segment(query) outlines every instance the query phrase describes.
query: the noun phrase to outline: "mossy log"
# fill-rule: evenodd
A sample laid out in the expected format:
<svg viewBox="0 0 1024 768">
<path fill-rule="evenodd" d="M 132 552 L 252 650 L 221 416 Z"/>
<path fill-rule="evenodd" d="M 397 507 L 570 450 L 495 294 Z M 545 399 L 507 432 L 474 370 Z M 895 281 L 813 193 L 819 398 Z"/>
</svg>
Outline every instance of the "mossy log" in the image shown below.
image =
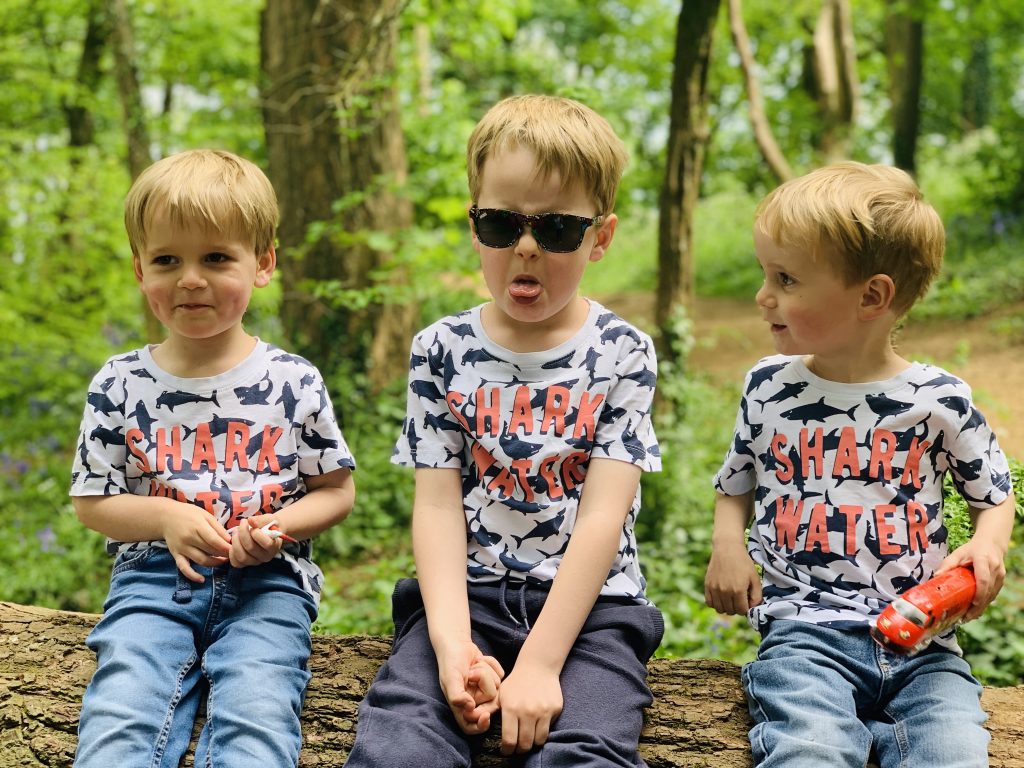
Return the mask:
<svg viewBox="0 0 1024 768">
<path fill-rule="evenodd" d="M 0 602 L 0 766 L 68 766 L 72 761 L 81 696 L 94 668 L 94 657 L 84 644 L 84 638 L 99 616 Z M 640 749 L 650 768 L 744 768 L 751 764 L 747 735 L 749 723 L 736 665 L 715 660 L 657 659 L 649 664 L 649 680 L 656 701 L 648 711 Z M 389 638 L 357 636 L 315 637 L 311 665 L 313 674 L 303 714 L 304 742 L 300 765 L 321 768 L 341 766 L 353 741 L 358 705 L 376 671 L 389 652 Z M 990 757 L 992 768 L 1024 768 L 1024 686 L 985 689 L 983 700 L 992 734 Z M 497 752 L 497 740 L 491 737 L 474 765 L 481 767 L 507 765 Z"/>
</svg>

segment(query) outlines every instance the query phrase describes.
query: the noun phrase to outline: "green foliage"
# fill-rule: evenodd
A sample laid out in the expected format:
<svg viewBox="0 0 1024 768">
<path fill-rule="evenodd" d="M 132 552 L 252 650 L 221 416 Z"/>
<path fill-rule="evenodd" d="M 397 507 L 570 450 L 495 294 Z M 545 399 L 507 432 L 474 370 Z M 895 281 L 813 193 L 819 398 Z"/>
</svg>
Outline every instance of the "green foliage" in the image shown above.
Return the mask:
<svg viewBox="0 0 1024 768">
<path fill-rule="evenodd" d="M 1005 560 L 1007 575 L 1001 592 L 980 618 L 959 627 L 958 639 L 976 677 L 987 685 L 1016 685 L 1024 681 L 1024 641 L 1019 630 L 1019 617 L 1024 604 L 1024 591 L 1020 577 L 1024 570 L 1024 545 L 1018 532 Z M 972 531 L 966 503 L 947 485 L 947 512 L 953 520 L 950 537 L 950 548 L 955 547 L 968 539 Z M 1024 463 L 1010 459 L 1011 476 L 1015 493 L 1015 520 L 1018 528 L 1024 521 Z"/>
<path fill-rule="evenodd" d="M 0 23 L 0 191 L 7 214 L 0 218 L 0 357 L 6 364 L 0 388 L 0 558 L 5 567 L 1 599 L 79 610 L 100 611 L 109 569 L 100 536 L 80 526 L 65 495 L 86 383 L 108 355 L 141 344 L 140 303 L 121 222 L 121 202 L 129 184 L 121 112 L 108 44 L 100 60 L 101 77 L 93 90 L 77 78 L 89 4 L 84 0 L 9 0 Z M 658 198 L 662 181 L 678 0 L 618 0 L 600 3 L 524 0 L 411 0 L 403 9 L 397 78 L 410 177 L 400 192 L 413 203 L 415 226 L 385 241 L 380 233 L 340 231 L 328 221 L 318 226 L 342 246 L 356 238 L 396 252 L 395 264 L 422 278 L 399 293 L 419 305 L 423 323 L 483 300 L 466 219 L 465 142 L 477 118 L 501 96 L 524 91 L 561 93 L 582 99 L 608 117 L 631 151 L 617 206 L 620 222 L 609 257 L 588 271 L 583 292 L 600 297 L 653 292 L 657 287 Z M 914 316 L 962 318 L 1023 298 L 1024 153 L 1018 76 L 1024 65 L 1024 5 L 993 0 L 930 3 L 919 178 L 949 227 L 945 271 Z M 665 471 L 643 477 L 644 511 L 637 527 L 649 591 L 667 618 L 662 654 L 748 660 L 757 642 L 745 619 L 720 617 L 703 604 L 703 574 L 710 546 L 714 475 L 731 434 L 738 388 L 717 386 L 684 368 L 661 370 L 657 423 Z M 153 156 L 194 146 L 222 146 L 264 161 L 260 92 L 258 0 L 169 0 L 161 3 L 130 3 Z M 346 522 L 320 537 L 317 552 L 327 580 L 318 631 L 387 633 L 393 582 L 414 569 L 407 536 L 413 484 L 411 474 L 388 461 L 404 414 L 404 381 L 371 396 L 368 383 L 344 365 L 324 372 L 358 463 L 356 508 Z M 752 299 L 761 277 L 752 253 L 750 231 L 755 203 L 773 185 L 749 129 L 746 99 L 723 11 L 716 33 L 710 80 L 712 134 L 695 226 L 698 293 Z M 821 128 L 817 107 L 804 87 L 806 54 L 820 1 L 796 0 L 780 15 L 777 1 L 751 0 L 743 4 L 771 123 L 785 155 L 799 171 L 821 162 L 813 150 Z M 1017 544 L 1006 559 L 1012 576 L 985 616 L 961 629 L 962 642 L 980 678 L 993 683 L 1019 682 L 1024 668 L 1024 641 L 1020 626 L 1022 549 Z M 885 4 L 872 0 L 858 6 L 855 21 L 863 104 L 853 148 L 855 158 L 884 161 L 889 157 L 888 93 L 881 39 Z M 278 315 L 282 287 L 277 283 L 255 295 L 246 328 L 285 347 Z M 347 308 L 399 295 L 382 274 L 380 285 L 359 292 L 330 281 L 318 287 L 325 302 Z M 88 147 L 69 147 L 66 107 L 88 107 L 96 134 Z M 951 495 L 948 504 L 953 541 L 964 541 L 971 531 L 964 505 Z M 966 96 L 984 95 L 984 122 L 966 123 Z M 1024 336 L 1024 317 L 1010 315 L 999 328 L 1009 339 Z M 681 351 L 693 340 L 686 317 L 673 326 Z M 369 190 L 352 190 L 339 207 Z M 1016 488 L 1022 487 L 1020 464 L 1014 464 Z"/>
</svg>

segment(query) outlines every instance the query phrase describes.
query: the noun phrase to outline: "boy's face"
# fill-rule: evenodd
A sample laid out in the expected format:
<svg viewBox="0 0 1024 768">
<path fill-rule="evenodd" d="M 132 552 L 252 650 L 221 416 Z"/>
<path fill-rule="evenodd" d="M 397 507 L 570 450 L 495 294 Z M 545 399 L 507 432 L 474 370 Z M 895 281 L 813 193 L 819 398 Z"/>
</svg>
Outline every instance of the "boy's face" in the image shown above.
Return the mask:
<svg viewBox="0 0 1024 768">
<path fill-rule="evenodd" d="M 764 274 L 764 283 L 755 296 L 764 320 L 771 324 L 771 332 L 777 352 L 790 355 L 842 356 L 856 348 L 863 341 L 864 327 L 859 321 L 863 287 L 857 284 L 848 285 L 821 253 L 816 259 L 809 249 L 778 245 L 755 226 L 754 235 L 755 252 Z"/>
<path fill-rule="evenodd" d="M 194 340 L 212 339 L 241 329 L 241 322 L 254 288 L 267 285 L 273 272 L 276 258 L 273 247 L 265 254 L 255 256 L 251 244 L 214 230 L 201 227 L 178 227 L 171 222 L 165 212 L 157 210 L 147 228 L 145 249 L 134 259 L 135 275 L 155 315 L 168 330 L 171 338 Z"/>
<path fill-rule="evenodd" d="M 588 227 L 578 248 L 567 253 L 545 251 L 538 243 L 529 225 L 523 225 L 521 235 L 515 243 L 503 248 L 490 247 L 482 243 L 473 230 L 473 246 L 480 256 L 483 276 L 496 308 L 496 321 L 503 326 L 502 330 L 514 334 L 526 324 L 541 324 L 555 332 L 572 325 L 579 311 L 577 290 L 587 264 L 601 259 L 611 241 L 617 221 L 615 215 L 608 215 L 600 223 Z M 590 218 L 596 216 L 595 204 L 577 183 L 563 189 L 561 176 L 556 172 L 545 178 L 536 175 L 537 167 L 533 151 L 516 147 L 488 158 L 483 170 L 477 207 L 481 209 L 500 209 L 526 214 L 561 213 Z M 529 332 L 536 332 L 537 326 L 533 325 Z"/>
</svg>

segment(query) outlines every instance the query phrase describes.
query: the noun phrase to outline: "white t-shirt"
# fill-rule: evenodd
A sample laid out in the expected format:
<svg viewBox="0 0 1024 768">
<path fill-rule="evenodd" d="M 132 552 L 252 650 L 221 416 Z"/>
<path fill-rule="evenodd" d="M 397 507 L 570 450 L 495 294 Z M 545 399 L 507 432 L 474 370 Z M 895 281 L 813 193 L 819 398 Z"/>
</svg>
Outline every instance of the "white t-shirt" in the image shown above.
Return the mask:
<svg viewBox="0 0 1024 768">
<path fill-rule="evenodd" d="M 132 494 L 167 496 L 205 508 L 229 529 L 246 517 L 278 511 L 306 495 L 305 478 L 356 466 L 339 428 L 322 378 L 312 363 L 258 340 L 255 349 L 243 362 L 223 374 L 204 378 L 178 378 L 157 366 L 148 347 L 111 357 L 96 375 L 89 388 L 72 475 L 71 496 Z M 323 573 L 312 561 L 309 541 L 284 547 L 280 556 L 290 563 L 314 599 L 319 599 Z M 161 541 L 125 542 L 107 541 L 111 554 L 167 544 Z"/>
<path fill-rule="evenodd" d="M 930 577 L 947 553 L 947 532 L 943 522 L 943 478 L 948 472 L 959 491 L 974 508 L 987 508 L 1002 502 L 1012 490 L 1007 461 L 983 416 L 973 405 L 970 388 L 960 379 L 935 366 L 915 363 L 896 377 L 880 382 L 845 384 L 824 380 L 810 372 L 800 358 L 779 355 L 763 359 L 747 374 L 732 443 L 714 485 L 724 495 L 739 495 L 754 490 L 755 507 L 748 548 L 752 559 L 763 568 L 764 600 L 750 611 L 751 623 L 760 630 L 770 619 L 790 619 L 837 627 L 865 625 L 902 591 Z M 952 630 L 936 642 L 957 650 Z"/>
<path fill-rule="evenodd" d="M 657 366 L 652 339 L 593 301 L 586 322 L 580 331 L 560 346 L 542 352 L 516 353 L 497 344 L 483 331 L 479 306 L 434 323 L 414 337 L 411 354 L 407 416 L 392 461 L 406 466 L 459 468 L 462 472 L 464 508 L 468 527 L 467 568 L 470 581 L 489 582 L 505 579 L 546 582 L 553 580 L 574 526 L 583 484 L 591 458 L 607 458 L 632 463 L 647 471 L 660 470 L 660 456 L 650 416 Z M 641 502 L 638 488 L 620 535 L 619 550 L 600 594 L 646 601 L 633 527 Z"/>
</svg>

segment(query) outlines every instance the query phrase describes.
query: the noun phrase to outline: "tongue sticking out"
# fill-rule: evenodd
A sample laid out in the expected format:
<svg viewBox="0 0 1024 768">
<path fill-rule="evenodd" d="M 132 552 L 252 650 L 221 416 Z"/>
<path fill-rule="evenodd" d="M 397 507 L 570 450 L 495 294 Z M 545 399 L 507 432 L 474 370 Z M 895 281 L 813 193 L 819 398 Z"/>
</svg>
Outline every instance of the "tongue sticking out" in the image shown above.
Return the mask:
<svg viewBox="0 0 1024 768">
<path fill-rule="evenodd" d="M 519 279 L 512 282 L 509 288 L 509 292 L 512 297 L 526 299 L 534 298 L 539 295 L 542 289 L 540 283 L 532 280 Z"/>
</svg>

